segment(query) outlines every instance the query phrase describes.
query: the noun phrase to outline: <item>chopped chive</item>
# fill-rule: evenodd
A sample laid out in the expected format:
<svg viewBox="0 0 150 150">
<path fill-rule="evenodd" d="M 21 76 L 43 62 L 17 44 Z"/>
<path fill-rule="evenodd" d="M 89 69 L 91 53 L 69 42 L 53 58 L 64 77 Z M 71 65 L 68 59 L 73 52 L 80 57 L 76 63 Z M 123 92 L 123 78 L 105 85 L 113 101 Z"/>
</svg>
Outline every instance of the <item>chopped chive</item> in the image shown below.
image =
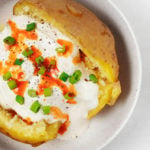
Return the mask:
<svg viewBox="0 0 150 150">
<path fill-rule="evenodd" d="M 37 97 L 36 90 L 32 89 L 29 89 L 28 91 L 28 95 L 31 97 Z"/>
<path fill-rule="evenodd" d="M 26 56 L 24 57 L 29 57 L 33 54 L 33 50 L 30 48 L 27 49 L 22 52 L 22 55 Z"/>
<path fill-rule="evenodd" d="M 69 100 L 70 99 L 74 98 L 74 94 L 69 92 L 64 95 L 65 99 Z"/>
<path fill-rule="evenodd" d="M 51 60 L 50 63 L 50 65 L 56 65 L 56 60 Z"/>
<path fill-rule="evenodd" d="M 8 80 L 10 79 L 12 75 L 11 76 L 11 72 L 8 71 L 8 72 L 3 75 L 3 80 L 7 81 Z"/>
<path fill-rule="evenodd" d="M 11 46 L 12 44 L 13 46 L 16 42 L 16 41 L 13 37 L 9 36 L 7 37 L 3 40 L 4 42 L 5 43 Z"/>
<path fill-rule="evenodd" d="M 42 110 L 45 115 L 50 113 L 51 107 L 49 106 L 42 106 Z"/>
<path fill-rule="evenodd" d="M 89 77 L 90 81 L 94 82 L 92 83 L 97 83 L 98 81 L 97 77 L 93 74 L 90 74 Z"/>
<path fill-rule="evenodd" d="M 77 82 L 74 76 L 70 76 L 69 78 L 69 82 L 72 84 L 75 84 Z"/>
<path fill-rule="evenodd" d="M 36 27 L 36 23 L 32 22 L 34 23 L 27 24 L 26 29 L 26 31 L 31 31 L 35 29 Z"/>
<path fill-rule="evenodd" d="M 67 50 L 66 49 L 65 45 L 64 45 L 61 47 L 56 48 L 56 51 L 59 53 L 63 53 Z"/>
<path fill-rule="evenodd" d="M 16 98 L 16 102 L 17 102 L 22 105 L 23 103 L 24 105 L 24 97 L 19 95 L 17 95 Z"/>
<path fill-rule="evenodd" d="M 52 89 L 50 88 L 45 88 L 44 91 L 44 96 L 47 97 L 52 95 Z"/>
<path fill-rule="evenodd" d="M 28 57 L 28 53 L 27 50 L 25 50 L 21 53 L 26 57 Z"/>
<path fill-rule="evenodd" d="M 70 76 L 69 81 L 72 85 L 73 84 L 77 83 L 80 79 L 82 75 L 82 72 L 80 70 L 76 70 L 73 74 L 74 75 Z"/>
<path fill-rule="evenodd" d="M 34 112 L 35 113 L 37 113 L 40 109 L 41 105 L 38 101 L 34 101 L 36 102 L 33 102 L 30 108 L 30 110 Z"/>
<path fill-rule="evenodd" d="M 44 58 L 41 56 L 40 56 L 35 59 L 35 60 L 37 64 L 42 64 L 40 63 L 44 62 Z"/>
<path fill-rule="evenodd" d="M 49 67 L 52 69 L 55 68 L 56 62 L 56 60 L 51 60 L 50 63 Z"/>
<path fill-rule="evenodd" d="M 43 65 L 41 68 L 40 66 L 40 71 L 39 69 L 38 74 L 43 75 L 45 73 L 46 69 Z"/>
<path fill-rule="evenodd" d="M 15 80 L 11 80 L 7 82 L 8 86 L 11 90 L 16 88 L 17 86 L 17 84 Z"/>
<path fill-rule="evenodd" d="M 21 66 L 24 61 L 25 60 L 17 59 L 16 59 L 14 63 L 16 65 L 17 65 Z"/>
<path fill-rule="evenodd" d="M 66 82 L 69 76 L 67 73 L 63 72 L 62 72 L 59 78 L 60 79 L 65 82 L 65 80 Z"/>
</svg>

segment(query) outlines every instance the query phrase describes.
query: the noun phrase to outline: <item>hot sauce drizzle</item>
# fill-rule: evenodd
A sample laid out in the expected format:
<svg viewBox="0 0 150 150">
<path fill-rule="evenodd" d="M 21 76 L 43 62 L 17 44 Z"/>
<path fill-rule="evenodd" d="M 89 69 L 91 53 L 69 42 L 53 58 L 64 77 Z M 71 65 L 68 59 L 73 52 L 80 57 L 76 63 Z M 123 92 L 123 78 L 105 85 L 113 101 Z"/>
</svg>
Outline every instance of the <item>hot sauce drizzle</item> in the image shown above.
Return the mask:
<svg viewBox="0 0 150 150">
<path fill-rule="evenodd" d="M 15 44 L 11 46 L 6 46 L 5 44 L 6 49 L 10 51 L 9 56 L 7 62 L 6 60 L 4 65 L 1 61 L 0 66 L 0 74 L 2 75 L 11 70 L 13 71 L 11 72 L 13 76 L 14 77 L 18 79 L 15 79 L 17 83 L 17 88 L 14 90 L 13 91 L 15 94 L 23 96 L 28 84 L 28 81 L 18 81 L 23 79 L 24 72 L 23 74 L 22 70 L 20 66 L 15 66 L 14 63 L 16 59 L 18 54 L 22 52 L 22 50 L 25 50 L 28 46 L 24 44 L 24 39 L 26 38 L 32 40 L 37 40 L 38 36 L 37 35 L 34 31 L 30 32 L 26 31 L 27 30 L 18 29 L 17 24 L 10 20 L 8 22 L 9 27 L 10 26 L 12 34 L 11 32 L 11 35 L 14 39 L 15 37 L 16 42 Z"/>
<path fill-rule="evenodd" d="M 43 74 L 45 75 L 41 75 L 41 81 L 39 85 L 38 86 L 38 92 L 37 90 L 38 95 L 43 95 L 43 92 L 45 88 L 47 88 L 51 87 L 56 86 L 60 88 L 62 90 L 63 94 L 64 95 L 69 92 L 72 92 L 72 89 L 70 88 L 58 78 L 53 77 L 53 74 L 57 75 L 57 74 L 59 71 L 57 67 L 57 63 L 56 58 L 54 57 L 49 57 L 45 58 L 43 63 L 40 64 L 40 65 L 36 63 L 35 59 L 43 54 L 41 52 L 38 48 L 34 47 L 36 46 L 31 46 L 31 48 L 33 51 L 33 56 L 32 54 L 30 58 L 29 56 L 29 60 L 33 63 L 35 67 L 34 74 L 37 75 L 39 70 L 41 66 L 44 66 L 46 69 L 45 73 Z M 70 104 L 76 104 L 77 102 L 73 99 L 65 101 Z M 50 63 L 52 59 L 56 61 L 56 64 L 55 65 L 51 67 Z"/>
<path fill-rule="evenodd" d="M 62 46 L 65 45 L 65 52 L 63 53 L 58 53 L 58 56 L 62 56 L 67 57 L 71 54 L 73 50 L 73 46 L 72 42 L 66 41 L 67 40 L 58 39 L 57 42 L 59 44 Z"/>
<path fill-rule="evenodd" d="M 24 94 L 28 85 L 28 81 L 20 81 L 16 80 L 17 84 L 17 88 L 12 91 L 17 95 L 24 96 Z"/>
<path fill-rule="evenodd" d="M 63 135 L 67 130 L 68 126 L 70 125 L 69 116 L 68 114 L 64 114 L 58 107 L 54 106 L 51 107 L 51 112 L 53 115 L 55 119 L 65 119 L 65 121 L 61 126 L 61 128 L 60 126 L 58 133 L 59 131 L 59 134 Z"/>
<path fill-rule="evenodd" d="M 12 38 L 13 36 L 16 40 L 17 42 L 20 35 L 23 35 L 23 37 L 31 40 L 37 40 L 38 37 L 36 33 L 34 32 L 36 31 L 31 31 L 29 32 L 23 29 L 18 29 L 18 28 L 15 22 L 14 22 L 10 20 L 9 19 L 8 23 L 11 29 L 12 33 Z"/>
</svg>

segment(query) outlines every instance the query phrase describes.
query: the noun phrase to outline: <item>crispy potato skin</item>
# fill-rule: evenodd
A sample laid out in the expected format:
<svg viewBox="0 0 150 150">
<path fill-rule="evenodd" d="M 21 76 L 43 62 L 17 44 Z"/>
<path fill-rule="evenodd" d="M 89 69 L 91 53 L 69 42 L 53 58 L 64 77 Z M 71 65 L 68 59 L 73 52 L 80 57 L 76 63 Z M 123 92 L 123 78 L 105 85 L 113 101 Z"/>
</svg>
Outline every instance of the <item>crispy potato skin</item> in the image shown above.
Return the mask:
<svg viewBox="0 0 150 150">
<path fill-rule="evenodd" d="M 80 47 L 83 53 L 87 56 L 85 63 L 87 67 L 91 69 L 96 70 L 95 72 L 99 78 L 99 86 L 100 92 L 99 99 L 99 103 L 97 107 L 89 111 L 88 117 L 89 119 L 96 115 L 99 111 L 103 109 L 106 104 L 113 105 L 116 101 L 121 92 L 121 87 L 118 78 L 119 71 L 119 67 L 115 50 L 115 44 L 114 39 L 110 31 L 107 26 L 102 23 L 94 14 L 83 6 L 76 2 L 72 0 L 19 0 L 13 9 L 14 15 L 28 15 L 33 18 L 43 22 L 43 21 L 47 22 L 51 24 L 58 29 L 67 36 L 74 40 Z M 13 116 L 6 110 L 0 107 L 0 131 L 5 134 L 16 140 L 21 142 L 30 144 L 34 146 L 37 146 L 43 143 L 56 137 L 61 124 L 59 121 L 53 124 L 48 124 L 44 121 L 37 122 L 31 125 L 27 124 L 21 119 L 17 115 Z M 101 79 L 105 79 L 105 84 L 101 84 Z"/>
</svg>

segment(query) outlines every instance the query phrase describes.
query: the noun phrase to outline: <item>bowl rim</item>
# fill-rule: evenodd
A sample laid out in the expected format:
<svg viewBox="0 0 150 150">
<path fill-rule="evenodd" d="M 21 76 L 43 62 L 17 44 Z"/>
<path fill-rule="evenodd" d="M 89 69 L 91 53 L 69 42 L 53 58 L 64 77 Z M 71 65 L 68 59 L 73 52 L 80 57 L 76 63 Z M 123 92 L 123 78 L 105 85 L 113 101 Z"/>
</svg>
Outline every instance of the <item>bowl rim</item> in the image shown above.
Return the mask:
<svg viewBox="0 0 150 150">
<path fill-rule="evenodd" d="M 131 115 L 132 115 L 138 100 L 140 94 L 142 81 L 142 62 L 140 50 L 138 43 L 136 39 L 136 37 L 132 28 L 130 25 L 130 24 L 123 13 L 116 4 L 112 0 L 108 0 L 108 2 L 116 11 L 120 16 L 126 25 L 128 29 L 129 33 L 130 33 L 133 40 L 133 44 L 135 45 L 135 51 L 136 49 L 139 70 L 138 74 L 139 76 L 138 84 L 136 85 L 138 85 L 136 89 L 137 89 L 137 91 L 135 95 L 134 102 L 133 100 L 132 106 L 127 116 L 123 122 L 121 123 L 120 128 L 118 128 L 112 136 L 105 141 L 107 142 L 105 142 L 95 150 L 100 150 L 107 146 L 109 144 L 118 136 L 125 126 L 131 117 Z"/>
</svg>

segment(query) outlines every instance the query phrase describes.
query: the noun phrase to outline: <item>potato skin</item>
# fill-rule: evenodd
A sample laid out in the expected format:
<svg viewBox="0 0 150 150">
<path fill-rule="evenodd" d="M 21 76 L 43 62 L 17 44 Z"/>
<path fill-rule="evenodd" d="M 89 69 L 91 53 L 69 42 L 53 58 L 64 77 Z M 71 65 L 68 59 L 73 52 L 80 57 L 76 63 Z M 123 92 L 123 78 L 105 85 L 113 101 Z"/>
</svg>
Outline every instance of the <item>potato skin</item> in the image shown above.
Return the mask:
<svg viewBox="0 0 150 150">
<path fill-rule="evenodd" d="M 14 15 L 27 15 L 38 20 L 47 22 L 51 24 L 58 29 L 67 36 L 74 40 L 80 47 L 82 51 L 87 57 L 86 62 L 85 61 L 87 67 L 95 70 L 96 67 L 97 71 L 95 72 L 99 78 L 99 86 L 100 92 L 99 99 L 99 103 L 97 107 L 89 111 L 88 116 L 89 119 L 96 115 L 99 111 L 103 109 L 106 104 L 113 105 L 116 101 L 121 92 L 121 87 L 118 78 L 119 71 L 119 67 L 115 50 L 115 44 L 113 36 L 107 26 L 102 23 L 93 13 L 80 4 L 72 0 L 19 0 L 17 4 L 14 7 L 13 11 Z M 12 116 L 10 112 L 0 107 L 0 131 L 8 136 L 16 140 L 21 142 L 30 144 L 34 146 L 37 146 L 49 140 L 53 139 L 57 136 L 61 123 L 57 122 L 53 124 L 48 124 L 44 121 L 37 122 L 31 125 L 26 124 L 18 115 Z M 105 79 L 105 86 L 100 83 L 100 79 Z"/>
</svg>

